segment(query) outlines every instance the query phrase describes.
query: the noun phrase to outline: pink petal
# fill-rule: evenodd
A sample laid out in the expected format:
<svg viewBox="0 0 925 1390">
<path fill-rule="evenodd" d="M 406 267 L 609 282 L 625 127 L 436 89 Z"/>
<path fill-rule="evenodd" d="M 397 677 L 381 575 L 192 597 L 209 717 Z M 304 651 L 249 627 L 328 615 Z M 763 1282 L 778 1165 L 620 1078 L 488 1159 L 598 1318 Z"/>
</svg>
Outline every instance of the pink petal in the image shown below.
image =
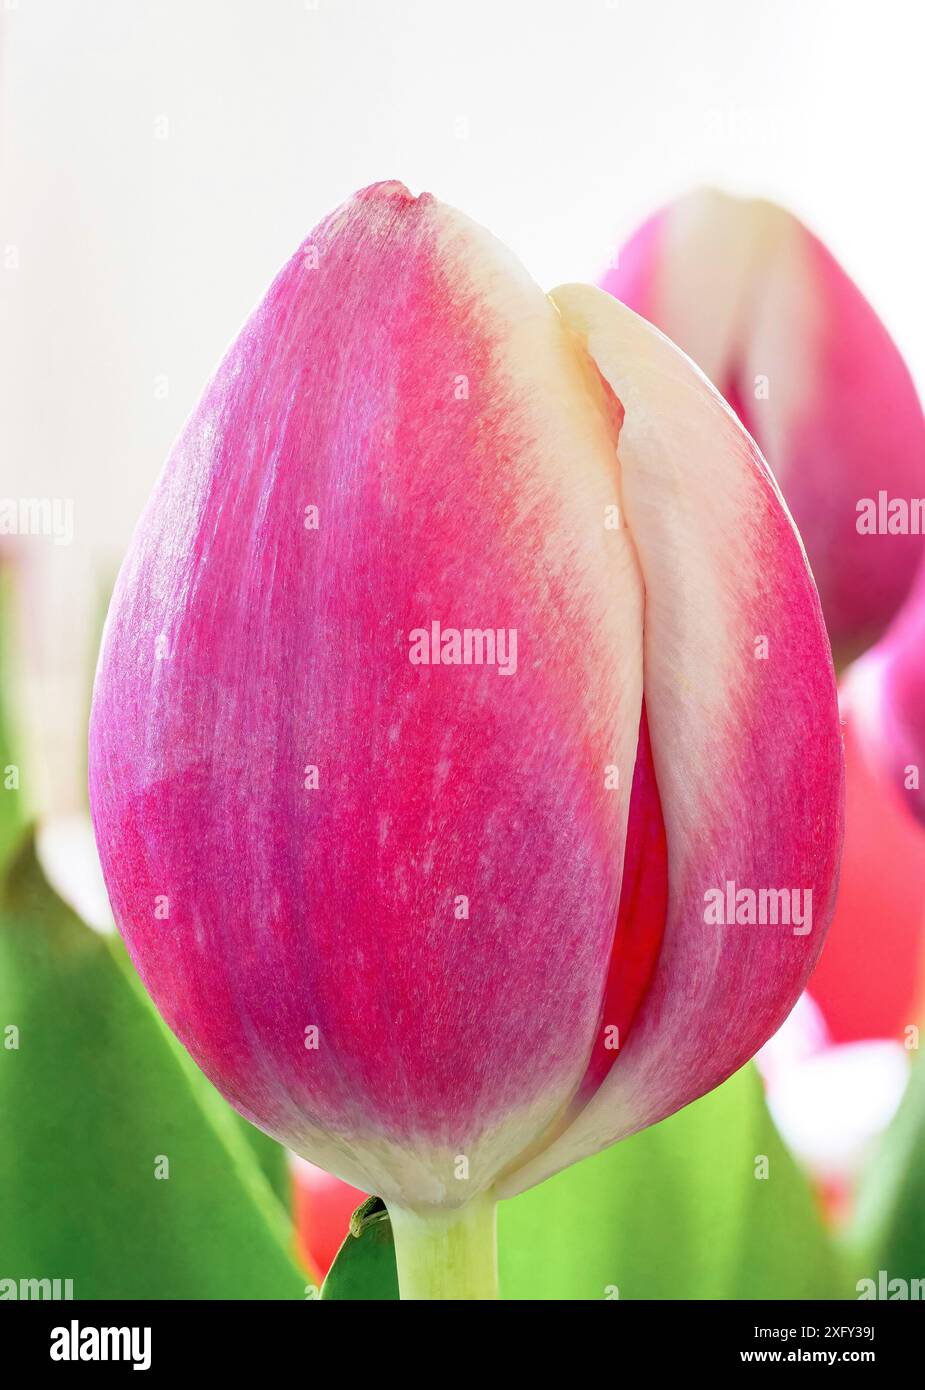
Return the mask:
<svg viewBox="0 0 925 1390">
<path fill-rule="evenodd" d="M 834 904 L 842 829 L 843 771 L 834 677 L 820 606 L 798 537 L 766 465 L 725 404 L 695 367 L 649 324 L 597 289 L 570 285 L 553 293 L 553 300 L 625 409 L 619 444 L 623 503 L 646 589 L 645 700 L 668 849 L 668 913 L 656 972 L 620 1054 L 593 1097 L 561 1137 L 507 1178 L 502 1192 L 510 1194 L 671 1113 L 723 1081 L 757 1051 L 791 1010 L 818 956 Z M 706 894 L 731 882 L 744 889 L 787 889 L 811 893 L 812 928 L 804 935 L 785 925 L 712 924 L 705 919 Z M 756 659 L 758 638 L 767 638 L 768 659 Z"/>
<path fill-rule="evenodd" d="M 619 500 L 613 442 L 620 412 L 573 346 L 553 306 L 495 239 L 454 211 L 388 183 L 363 191 L 320 225 L 280 274 L 224 361 L 171 456 L 121 573 L 98 672 L 91 733 L 91 786 L 96 831 L 115 914 L 147 989 L 200 1066 L 241 1112 L 299 1152 L 364 1189 L 409 1203 L 466 1201 L 550 1123 L 580 1083 L 595 1036 L 617 912 L 626 821 L 641 706 L 642 588 L 628 533 L 604 528 L 605 509 Z M 505 678 L 496 666 L 413 666 L 408 635 L 436 621 L 445 627 L 517 629 L 517 673 Z M 319 507 L 319 530 L 304 528 L 306 506 Z M 605 789 L 606 766 L 620 768 L 619 790 Z M 154 918 L 157 896 L 169 898 L 169 921 Z M 458 1154 L 469 1158 L 469 1182 L 454 1174 Z M 304 788 L 306 767 L 319 768 L 318 790 Z M 320 1029 L 317 1051 L 305 1047 L 308 1026 Z M 459 894 L 469 898 L 469 919 L 456 918 Z"/>
<path fill-rule="evenodd" d="M 882 640 L 849 670 L 844 681 L 844 701 L 854 720 L 859 739 L 877 775 L 888 783 L 895 800 L 925 825 L 925 570 L 899 617 Z"/>
<path fill-rule="evenodd" d="M 921 535 L 859 534 L 857 503 L 881 492 L 908 500 L 925 492 L 925 423 L 914 386 L 900 355 L 875 312 L 819 240 L 788 212 L 762 200 L 742 200 L 703 190 L 679 200 L 642 227 L 602 283 L 609 292 L 651 320 L 692 357 L 734 407 L 770 462 L 806 544 L 836 652 L 849 655 L 876 640 L 907 595 L 923 549 Z"/>
</svg>

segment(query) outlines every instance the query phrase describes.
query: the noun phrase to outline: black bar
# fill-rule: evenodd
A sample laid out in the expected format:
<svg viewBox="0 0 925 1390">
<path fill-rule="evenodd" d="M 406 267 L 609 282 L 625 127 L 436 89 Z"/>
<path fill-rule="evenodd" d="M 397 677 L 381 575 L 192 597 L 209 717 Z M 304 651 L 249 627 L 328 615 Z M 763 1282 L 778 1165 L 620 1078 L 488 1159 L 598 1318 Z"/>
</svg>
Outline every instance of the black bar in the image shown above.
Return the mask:
<svg viewBox="0 0 925 1390">
<path fill-rule="evenodd" d="M 337 1373 L 339 1358 L 356 1379 L 429 1366 L 428 1381 L 442 1364 L 443 1376 L 457 1382 L 463 1362 L 472 1357 L 481 1374 L 502 1371 L 497 1352 L 513 1355 L 520 1382 L 535 1356 L 543 1383 L 549 1380 L 549 1352 L 564 1353 L 569 1385 L 589 1377 L 589 1362 L 610 1364 L 616 1385 L 634 1364 L 653 1371 L 769 1367 L 778 1371 L 802 1365 L 837 1371 L 851 1365 L 882 1370 L 918 1365 L 925 1328 L 921 1304 L 896 1301 L 723 1303 L 709 1302 L 602 1302 L 596 1307 L 558 1304 L 555 1311 L 529 1303 L 484 1310 L 405 1308 L 374 1304 L 190 1302 L 19 1302 L 0 1309 L 0 1344 L 4 1365 L 28 1374 L 32 1369 L 68 1378 L 83 1373 L 127 1374 L 150 1351 L 149 1377 L 191 1373 L 260 1375 L 259 1390 L 294 1376 L 308 1390 Z M 62 1352 L 116 1349 L 122 1360 L 56 1360 L 50 1355 L 53 1344 Z M 484 1326 L 490 1330 L 489 1340 L 470 1335 Z M 441 1353 L 433 1349 L 434 1336 L 445 1343 Z M 101 1337 L 100 1328 L 127 1330 Z M 415 1349 L 415 1328 L 425 1340 Z"/>
</svg>

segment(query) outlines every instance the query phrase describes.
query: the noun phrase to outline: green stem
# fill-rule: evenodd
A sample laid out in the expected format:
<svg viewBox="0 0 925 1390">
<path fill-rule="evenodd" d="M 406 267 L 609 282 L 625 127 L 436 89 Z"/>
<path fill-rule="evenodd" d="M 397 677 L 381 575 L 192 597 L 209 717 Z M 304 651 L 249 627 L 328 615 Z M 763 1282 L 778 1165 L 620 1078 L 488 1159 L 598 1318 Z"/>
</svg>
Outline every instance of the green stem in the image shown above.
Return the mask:
<svg viewBox="0 0 925 1390">
<path fill-rule="evenodd" d="M 401 1300 L 492 1300 L 498 1298 L 496 1235 L 496 1205 L 493 1197 L 483 1194 L 459 1209 L 414 1211 L 389 1204 L 388 1208 L 394 1240 Z"/>
</svg>

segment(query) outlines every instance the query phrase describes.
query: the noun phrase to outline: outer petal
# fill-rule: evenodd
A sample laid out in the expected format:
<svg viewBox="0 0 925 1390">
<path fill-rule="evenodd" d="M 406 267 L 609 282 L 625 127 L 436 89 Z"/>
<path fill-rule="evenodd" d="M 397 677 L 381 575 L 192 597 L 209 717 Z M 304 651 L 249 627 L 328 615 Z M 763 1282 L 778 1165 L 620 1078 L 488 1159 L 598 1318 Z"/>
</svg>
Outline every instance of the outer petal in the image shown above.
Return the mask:
<svg viewBox="0 0 925 1390">
<path fill-rule="evenodd" d="M 602 283 L 607 290 L 652 321 L 690 354 L 735 408 L 771 463 L 807 547 L 834 646 L 849 653 L 870 644 L 888 624 L 909 590 L 922 550 L 921 536 L 859 535 L 857 504 L 863 498 L 920 496 L 925 488 L 925 424 L 914 386 L 898 351 L 874 311 L 818 239 L 784 209 L 762 200 L 742 200 L 703 190 L 672 204 L 638 232 Z"/>
<path fill-rule="evenodd" d="M 797 534 L 765 463 L 724 402 L 688 359 L 650 325 L 597 289 L 569 285 L 551 296 L 626 410 L 619 443 L 623 501 L 646 589 L 645 700 L 667 838 L 668 906 L 659 965 L 628 1037 L 598 1091 L 558 1141 L 506 1180 L 504 1193 L 520 1190 L 583 1156 L 663 1118 L 718 1084 L 754 1054 L 786 1017 L 818 956 L 834 903 L 842 831 L 843 765 L 833 669 L 817 596 Z M 811 894 L 811 929 L 802 935 L 785 925 L 714 924 L 707 919 L 707 893 L 731 883 L 738 889 L 788 889 Z"/>
<path fill-rule="evenodd" d="M 98 672 L 91 732 L 91 788 L 97 838 L 117 919 L 154 1001 L 205 1072 L 241 1112 L 299 1152 L 362 1188 L 407 1205 L 464 1202 L 550 1122 L 578 1086 L 593 1042 L 616 918 L 628 798 L 641 706 L 642 585 L 627 533 L 604 528 L 605 509 L 618 499 L 614 408 L 545 297 L 500 245 L 458 213 L 391 183 L 366 190 L 325 221 L 283 271 L 227 356 L 169 460 L 120 575 Z M 437 620 L 444 628 L 517 629 L 517 667 L 412 665 L 409 635 Z M 625 771 L 619 792 L 604 786 L 608 764 Z M 469 1182 L 456 1178 L 458 1154 L 469 1158 Z M 318 506 L 318 530 L 304 526 L 308 506 Z M 155 902 L 169 901 L 169 920 L 155 917 Z"/>
</svg>

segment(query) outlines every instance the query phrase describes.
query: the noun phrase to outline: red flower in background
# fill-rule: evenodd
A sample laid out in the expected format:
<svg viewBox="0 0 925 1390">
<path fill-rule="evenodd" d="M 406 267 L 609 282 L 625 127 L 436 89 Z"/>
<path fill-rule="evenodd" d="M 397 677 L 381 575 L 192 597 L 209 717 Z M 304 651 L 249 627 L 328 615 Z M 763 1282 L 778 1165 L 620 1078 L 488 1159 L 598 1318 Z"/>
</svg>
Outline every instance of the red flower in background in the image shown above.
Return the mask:
<svg viewBox="0 0 925 1390">
<path fill-rule="evenodd" d="M 310 1163 L 296 1158 L 293 1163 L 293 1209 L 298 1251 L 306 1265 L 315 1269 L 325 1277 L 346 1235 L 352 1213 L 365 1199 L 367 1194 Z"/>
<path fill-rule="evenodd" d="M 910 813 L 908 803 L 871 757 L 862 740 L 850 681 L 843 692 L 846 766 L 846 833 L 836 910 L 826 946 L 810 980 L 809 991 L 822 1010 L 832 1040 L 837 1043 L 878 1038 L 905 1041 L 905 1028 L 921 1021 L 923 1002 L 923 942 L 925 938 L 925 832 Z"/>
</svg>

